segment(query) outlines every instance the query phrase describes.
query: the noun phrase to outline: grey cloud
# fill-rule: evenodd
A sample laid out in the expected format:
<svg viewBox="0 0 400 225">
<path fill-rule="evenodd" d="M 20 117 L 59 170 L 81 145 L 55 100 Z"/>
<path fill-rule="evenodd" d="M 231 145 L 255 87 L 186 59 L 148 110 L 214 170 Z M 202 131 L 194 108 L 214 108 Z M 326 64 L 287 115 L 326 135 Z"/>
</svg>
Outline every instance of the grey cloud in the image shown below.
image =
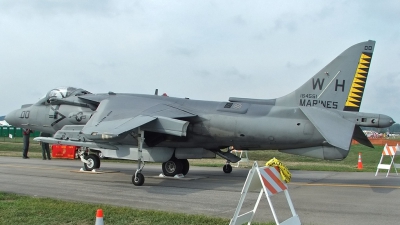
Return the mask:
<svg viewBox="0 0 400 225">
<path fill-rule="evenodd" d="M 194 71 L 194 74 L 197 76 L 205 78 L 209 77 L 213 74 L 209 71 L 207 70 L 196 70 L 198 71 Z"/>
<path fill-rule="evenodd" d="M 246 80 L 250 78 L 250 75 L 248 75 L 239 71 L 237 68 L 233 67 L 229 69 L 224 73 L 224 76 L 229 77 L 229 79 L 235 79 Z"/>
<path fill-rule="evenodd" d="M 275 25 L 273 29 L 273 30 L 277 31 L 281 30 L 285 30 L 291 32 L 295 32 L 297 29 L 297 23 L 294 21 L 290 19 L 286 19 L 283 18 L 275 20 Z"/>
<path fill-rule="evenodd" d="M 176 47 L 167 51 L 170 52 L 168 53 L 175 55 L 180 55 L 188 57 L 194 56 L 196 53 L 196 51 L 195 50 L 183 47 Z"/>
<path fill-rule="evenodd" d="M 310 61 L 303 64 L 298 64 L 288 61 L 285 66 L 286 68 L 291 69 L 300 69 L 312 67 L 315 67 L 321 64 L 320 60 L 314 58 Z"/>
<path fill-rule="evenodd" d="M 248 23 L 244 20 L 242 15 L 238 15 L 233 18 L 233 23 L 238 25 L 243 26 L 247 24 Z"/>
</svg>

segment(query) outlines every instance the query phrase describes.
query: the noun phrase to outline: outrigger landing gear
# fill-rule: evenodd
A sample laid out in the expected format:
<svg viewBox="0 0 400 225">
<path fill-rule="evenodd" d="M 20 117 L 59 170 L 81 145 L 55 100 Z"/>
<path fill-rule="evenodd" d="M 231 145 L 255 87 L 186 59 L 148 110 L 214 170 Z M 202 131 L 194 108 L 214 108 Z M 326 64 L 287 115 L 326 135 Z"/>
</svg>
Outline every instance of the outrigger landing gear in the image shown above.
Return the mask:
<svg viewBox="0 0 400 225">
<path fill-rule="evenodd" d="M 223 171 L 226 173 L 231 173 L 232 171 L 232 167 L 230 163 L 232 162 L 234 163 L 240 161 L 240 158 L 230 152 L 234 149 L 233 146 L 229 146 L 227 152 L 223 152 L 220 150 L 219 149 L 214 151 L 216 154 L 225 159 L 226 159 L 226 163 L 223 167 Z"/>
<path fill-rule="evenodd" d="M 138 168 L 135 173 L 132 177 L 132 183 L 136 186 L 142 186 L 145 180 L 144 175 L 141 173 L 143 168 L 145 164 L 143 160 L 142 151 L 144 140 L 144 131 L 141 131 L 139 126 L 138 131 L 137 139 L 138 141 Z"/>
</svg>

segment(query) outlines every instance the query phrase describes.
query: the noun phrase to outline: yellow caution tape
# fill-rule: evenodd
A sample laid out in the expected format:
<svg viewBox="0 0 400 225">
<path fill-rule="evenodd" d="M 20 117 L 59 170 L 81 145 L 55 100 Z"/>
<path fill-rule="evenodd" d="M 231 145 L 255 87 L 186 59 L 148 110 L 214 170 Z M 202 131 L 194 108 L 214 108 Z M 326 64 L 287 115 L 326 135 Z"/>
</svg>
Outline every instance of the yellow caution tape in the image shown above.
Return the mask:
<svg viewBox="0 0 400 225">
<path fill-rule="evenodd" d="M 269 160 L 266 164 L 266 166 L 273 167 L 277 166 L 279 169 L 282 180 L 286 182 L 287 183 L 289 183 L 291 179 L 291 174 L 287 168 L 287 167 L 282 164 L 279 160 L 274 157 L 273 159 Z"/>
</svg>

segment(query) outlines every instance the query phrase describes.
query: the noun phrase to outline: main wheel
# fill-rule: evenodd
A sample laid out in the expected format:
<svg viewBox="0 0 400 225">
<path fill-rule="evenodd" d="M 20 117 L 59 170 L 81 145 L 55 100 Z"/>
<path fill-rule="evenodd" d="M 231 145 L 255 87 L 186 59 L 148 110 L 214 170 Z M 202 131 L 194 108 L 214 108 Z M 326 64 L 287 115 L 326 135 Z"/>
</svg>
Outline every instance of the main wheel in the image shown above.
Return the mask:
<svg viewBox="0 0 400 225">
<path fill-rule="evenodd" d="M 232 171 L 232 166 L 229 164 L 225 164 L 223 167 L 223 171 L 226 173 L 231 173 Z"/>
<path fill-rule="evenodd" d="M 180 159 L 181 163 L 182 161 L 182 167 L 183 165 L 182 170 L 182 174 L 185 175 L 189 172 L 190 164 L 189 166 L 189 161 L 186 159 Z"/>
<path fill-rule="evenodd" d="M 182 167 L 183 169 L 182 161 L 175 158 L 173 158 L 168 161 L 163 163 L 162 166 L 162 170 L 165 176 L 174 176 L 177 174 L 183 173 L 182 172 Z"/>
<path fill-rule="evenodd" d="M 140 173 L 137 173 L 135 178 L 135 175 L 132 176 L 132 183 L 136 186 L 142 186 L 145 180 L 144 175 Z"/>
<path fill-rule="evenodd" d="M 91 170 L 96 169 L 100 168 L 100 159 L 97 155 L 93 154 L 89 154 L 84 157 L 89 163 L 84 163 L 85 170 L 88 171 L 93 171 Z"/>
</svg>

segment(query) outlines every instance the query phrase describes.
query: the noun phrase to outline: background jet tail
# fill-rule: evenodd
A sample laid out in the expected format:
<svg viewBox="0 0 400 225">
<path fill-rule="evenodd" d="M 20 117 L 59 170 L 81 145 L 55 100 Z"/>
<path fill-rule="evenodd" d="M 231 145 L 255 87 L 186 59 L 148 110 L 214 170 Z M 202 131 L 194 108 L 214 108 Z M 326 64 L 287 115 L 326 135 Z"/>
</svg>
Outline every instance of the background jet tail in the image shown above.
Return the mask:
<svg viewBox="0 0 400 225">
<path fill-rule="evenodd" d="M 285 106 L 309 106 L 348 111 L 359 111 L 367 79 L 371 61 L 375 45 L 375 41 L 370 40 L 368 41 L 359 43 L 354 45 L 347 49 L 299 88 L 293 92 L 285 96 L 276 99 L 276 105 Z"/>
</svg>

